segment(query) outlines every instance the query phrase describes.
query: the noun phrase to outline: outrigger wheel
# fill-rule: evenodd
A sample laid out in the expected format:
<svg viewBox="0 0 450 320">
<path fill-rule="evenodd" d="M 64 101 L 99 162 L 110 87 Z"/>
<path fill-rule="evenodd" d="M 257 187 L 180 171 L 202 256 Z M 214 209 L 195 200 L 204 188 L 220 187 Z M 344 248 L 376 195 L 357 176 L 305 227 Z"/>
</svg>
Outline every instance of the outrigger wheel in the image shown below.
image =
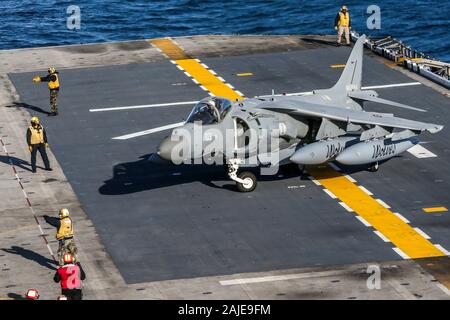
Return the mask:
<svg viewBox="0 0 450 320">
<path fill-rule="evenodd" d="M 377 162 L 373 163 L 372 163 L 369 169 L 371 172 L 375 172 L 378 171 L 379 167 L 379 163 Z"/>
<path fill-rule="evenodd" d="M 248 171 L 243 171 L 245 172 L 241 172 L 238 176 L 239 179 L 244 180 L 244 183 L 236 182 L 238 190 L 241 192 L 249 192 L 253 191 L 256 187 L 257 185 L 257 181 L 256 177 L 253 173 Z"/>
</svg>

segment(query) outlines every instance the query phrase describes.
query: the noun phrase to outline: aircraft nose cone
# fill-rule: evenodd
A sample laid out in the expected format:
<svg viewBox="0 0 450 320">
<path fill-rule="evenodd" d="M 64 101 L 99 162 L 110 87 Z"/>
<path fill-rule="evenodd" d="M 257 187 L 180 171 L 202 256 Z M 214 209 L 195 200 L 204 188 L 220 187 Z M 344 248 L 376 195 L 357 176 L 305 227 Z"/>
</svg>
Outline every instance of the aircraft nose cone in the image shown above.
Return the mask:
<svg viewBox="0 0 450 320">
<path fill-rule="evenodd" d="M 350 150 L 346 150 L 340 154 L 336 157 L 336 161 L 342 164 L 347 165 L 352 165 L 356 163 L 354 162 L 357 162 L 361 154 L 359 151 Z"/>
<path fill-rule="evenodd" d="M 166 160 L 172 160 L 172 151 L 174 147 L 177 143 L 176 141 L 171 141 L 170 135 L 169 137 L 167 137 L 163 140 L 158 149 L 158 155 L 162 158 Z"/>
<path fill-rule="evenodd" d="M 313 151 L 309 152 L 303 152 L 303 149 L 302 152 L 297 152 L 292 156 L 291 156 L 290 160 L 295 163 L 303 165 L 306 164 L 314 164 L 315 154 Z"/>
</svg>

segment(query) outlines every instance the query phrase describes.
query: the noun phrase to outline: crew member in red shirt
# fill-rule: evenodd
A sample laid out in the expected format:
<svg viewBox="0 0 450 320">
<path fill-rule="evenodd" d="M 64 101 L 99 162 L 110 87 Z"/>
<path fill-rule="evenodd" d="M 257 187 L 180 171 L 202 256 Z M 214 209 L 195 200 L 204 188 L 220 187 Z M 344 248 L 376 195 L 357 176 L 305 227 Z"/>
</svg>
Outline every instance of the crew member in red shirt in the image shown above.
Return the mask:
<svg viewBox="0 0 450 320">
<path fill-rule="evenodd" d="M 68 300 L 82 300 L 82 280 L 85 280 L 86 276 L 79 262 L 75 264 L 73 256 L 71 253 L 66 253 L 63 257 L 64 266 L 59 267 L 54 277 L 55 282 L 60 282 L 61 288 L 61 294 L 67 297 Z"/>
</svg>

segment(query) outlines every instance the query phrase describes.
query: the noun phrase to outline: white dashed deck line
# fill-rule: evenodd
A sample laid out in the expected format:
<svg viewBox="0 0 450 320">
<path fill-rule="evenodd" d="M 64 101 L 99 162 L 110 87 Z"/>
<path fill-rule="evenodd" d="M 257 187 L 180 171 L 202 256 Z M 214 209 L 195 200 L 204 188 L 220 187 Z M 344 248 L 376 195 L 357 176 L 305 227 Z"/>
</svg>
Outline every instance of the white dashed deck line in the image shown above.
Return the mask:
<svg viewBox="0 0 450 320">
<path fill-rule="evenodd" d="M 435 244 L 436 249 L 437 248 L 445 254 L 445 255 L 450 256 L 450 251 L 446 250 L 444 247 L 439 244 Z"/>
<path fill-rule="evenodd" d="M 419 228 L 415 227 L 416 228 L 412 228 L 423 237 L 428 240 L 432 238 Z"/>
<path fill-rule="evenodd" d="M 311 176 L 308 177 L 315 185 L 320 186 L 321 186 L 321 183 L 317 180 L 315 179 Z"/>
<path fill-rule="evenodd" d="M 346 178 L 350 181 L 354 183 L 357 183 L 357 181 L 350 176 L 349 175 L 345 175 Z"/>
<path fill-rule="evenodd" d="M 323 191 L 327 194 L 333 199 L 337 199 L 337 198 L 331 191 L 327 189 L 323 189 Z"/>
<path fill-rule="evenodd" d="M 387 238 L 380 232 L 376 230 L 373 232 L 385 242 L 387 243 L 391 241 Z"/>
<path fill-rule="evenodd" d="M 388 209 L 392 208 L 382 200 L 380 199 L 376 199 L 376 201 L 384 207 Z"/>
<path fill-rule="evenodd" d="M 359 186 L 360 189 L 370 196 L 371 196 L 374 194 L 371 192 L 363 186 Z"/>
<path fill-rule="evenodd" d="M 349 212 L 353 212 L 355 211 L 348 206 L 348 205 L 343 202 L 339 202 L 339 203 L 343 208 Z"/>
<path fill-rule="evenodd" d="M 394 214 L 395 215 L 399 218 L 404 222 L 408 224 L 410 223 L 410 221 L 404 217 L 404 216 L 399 213 L 395 212 L 393 212 Z"/>
<path fill-rule="evenodd" d="M 403 251 L 396 247 L 395 247 L 393 248 L 392 248 L 400 257 L 406 260 L 410 259 L 410 257 L 403 252 Z"/>
<path fill-rule="evenodd" d="M 369 223 L 362 217 L 358 215 L 354 216 L 367 227 L 371 227 L 372 225 Z"/>
</svg>

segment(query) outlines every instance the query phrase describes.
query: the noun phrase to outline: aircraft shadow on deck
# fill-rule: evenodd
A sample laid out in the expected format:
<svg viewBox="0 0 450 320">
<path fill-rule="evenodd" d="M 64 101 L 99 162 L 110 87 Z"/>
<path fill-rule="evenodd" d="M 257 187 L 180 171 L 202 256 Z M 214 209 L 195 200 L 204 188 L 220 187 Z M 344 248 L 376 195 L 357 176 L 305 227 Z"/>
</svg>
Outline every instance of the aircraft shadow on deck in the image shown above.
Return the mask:
<svg viewBox="0 0 450 320">
<path fill-rule="evenodd" d="M 101 195 L 113 195 L 130 194 L 143 191 L 156 189 L 195 182 L 199 182 L 212 188 L 222 189 L 231 191 L 238 192 L 234 182 L 230 180 L 223 166 L 213 165 L 175 165 L 167 162 L 161 163 L 156 163 L 149 160 L 151 154 L 147 154 L 140 157 L 137 161 L 118 164 L 113 167 L 113 177 L 105 182 L 98 190 Z M 285 180 L 297 177 L 301 180 L 308 180 L 307 175 L 302 174 L 297 164 L 287 164 L 280 167 L 278 173 L 274 175 L 259 175 L 259 168 L 246 168 L 245 170 L 251 171 L 257 175 L 258 181 L 272 181 Z M 369 171 L 368 165 L 352 166 L 340 166 L 342 173 L 351 174 L 363 171 Z M 390 160 L 402 156 L 394 156 L 396 157 L 380 162 L 380 170 L 382 170 L 382 164 Z"/>
<path fill-rule="evenodd" d="M 368 164 L 362 165 L 349 165 L 337 164 L 343 174 L 352 174 L 366 171 L 372 173 L 369 169 L 369 165 Z M 383 168 L 383 164 L 384 164 L 394 159 L 399 159 L 403 158 L 403 155 L 396 155 L 391 158 L 380 161 L 379 162 L 379 173 L 382 174 Z"/>
<path fill-rule="evenodd" d="M 118 164 L 113 167 L 113 177 L 105 182 L 99 189 L 99 193 L 105 195 L 112 195 L 129 194 L 142 191 L 195 182 L 199 182 L 213 188 L 223 189 L 237 192 L 234 182 L 229 179 L 225 170 L 225 167 L 216 165 L 175 165 L 168 163 L 155 163 L 147 159 L 152 155 L 148 154 L 140 157 L 138 161 Z M 245 170 L 254 172 L 257 176 L 259 181 L 270 181 L 283 180 L 298 177 L 301 179 L 307 179 L 306 176 L 302 176 L 297 166 L 288 165 L 280 167 L 279 173 L 275 175 L 259 175 L 259 168 L 246 168 Z M 222 181 L 226 181 L 224 185 Z"/>
</svg>

